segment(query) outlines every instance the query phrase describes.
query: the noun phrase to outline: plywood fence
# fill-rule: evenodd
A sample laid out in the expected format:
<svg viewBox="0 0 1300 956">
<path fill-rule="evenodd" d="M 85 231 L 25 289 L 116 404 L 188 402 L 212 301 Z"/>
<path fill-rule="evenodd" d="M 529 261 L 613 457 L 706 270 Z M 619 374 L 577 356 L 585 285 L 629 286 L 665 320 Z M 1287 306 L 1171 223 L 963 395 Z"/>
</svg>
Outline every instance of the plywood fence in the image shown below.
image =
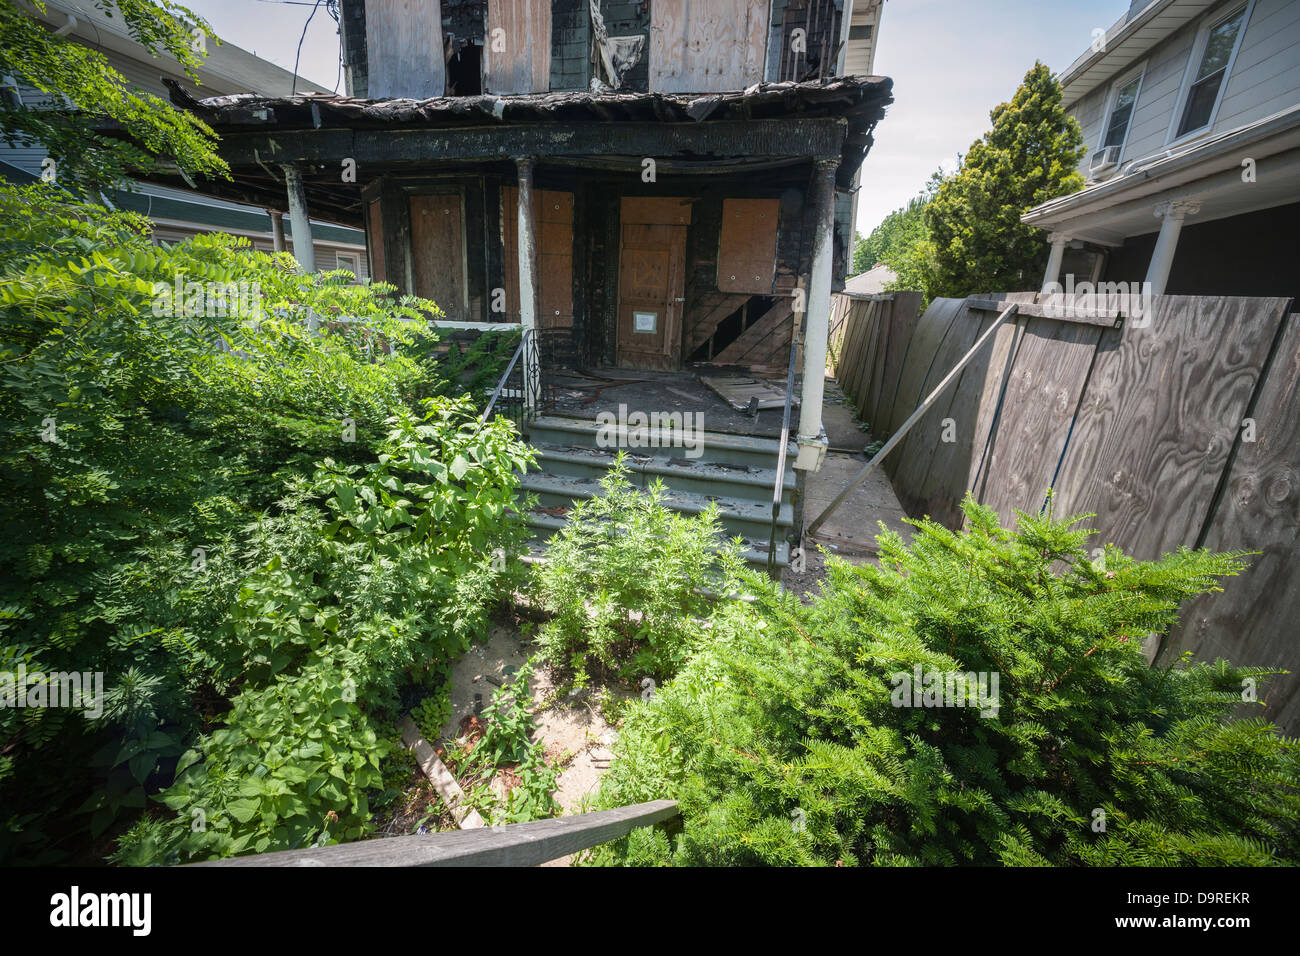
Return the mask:
<svg viewBox="0 0 1300 956">
<path fill-rule="evenodd" d="M 1300 319 L 1287 298 L 1158 296 L 1144 321 L 1100 316 L 1054 319 L 1041 296 L 1026 293 L 935 300 L 918 320 L 899 315 L 898 303 L 839 297 L 835 373 L 877 439 L 887 439 L 996 317 L 999 303 L 1019 302 L 1023 313 L 1006 323 L 884 463 L 900 500 L 912 516 L 928 515 L 953 528 L 963 523 L 959 504 L 968 490 L 1012 526 L 1016 511 L 1039 512 L 1051 487 L 1056 514 L 1092 513 L 1097 545 L 1111 541 L 1136 558 L 1151 559 L 1182 546 L 1261 552 L 1247 572 L 1183 608 L 1181 625 L 1161 643 L 1161 662 L 1189 649 L 1201 660 L 1222 656 L 1239 663 L 1300 668 L 1300 391 Z M 1266 715 L 1293 734 L 1300 730 L 1300 673 L 1270 682 Z"/>
</svg>

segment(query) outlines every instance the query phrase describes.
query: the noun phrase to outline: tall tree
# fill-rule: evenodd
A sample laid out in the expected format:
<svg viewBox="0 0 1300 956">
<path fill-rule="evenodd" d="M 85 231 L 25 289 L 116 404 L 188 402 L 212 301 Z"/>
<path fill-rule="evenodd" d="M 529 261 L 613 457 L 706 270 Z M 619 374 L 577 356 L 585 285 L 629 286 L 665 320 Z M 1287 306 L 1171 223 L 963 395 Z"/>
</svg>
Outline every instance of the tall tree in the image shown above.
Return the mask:
<svg viewBox="0 0 1300 956">
<path fill-rule="evenodd" d="M 93 198 L 101 189 L 127 181 L 132 172 L 152 169 L 162 160 L 173 162 L 188 174 L 222 174 L 227 167 L 214 151 L 215 135 L 206 124 L 157 96 L 132 88 L 100 52 L 52 32 L 11 0 L 0 0 L 0 78 L 7 77 L 43 93 L 42 104 L 29 104 L 13 92 L 0 98 L 0 137 L 11 146 L 38 141 L 47 149 L 50 162 L 43 169 L 43 177 Z M 194 78 L 212 28 L 192 11 L 169 0 L 98 0 L 97 5 L 111 16 L 120 16 L 131 37 L 155 55 L 170 54 Z"/>
<path fill-rule="evenodd" d="M 991 113 L 992 129 L 972 145 L 959 171 L 940 185 L 926 210 L 935 271 L 931 296 L 963 296 L 982 290 L 1008 291 L 1035 287 L 1049 254 L 1043 232 L 1020 221 L 1025 210 L 1083 187 L 1083 178 L 1076 168 L 1085 151 L 1079 123 L 1063 109 L 1061 85 L 1040 61 L 1029 72 L 1010 102 L 999 105 Z"/>
</svg>

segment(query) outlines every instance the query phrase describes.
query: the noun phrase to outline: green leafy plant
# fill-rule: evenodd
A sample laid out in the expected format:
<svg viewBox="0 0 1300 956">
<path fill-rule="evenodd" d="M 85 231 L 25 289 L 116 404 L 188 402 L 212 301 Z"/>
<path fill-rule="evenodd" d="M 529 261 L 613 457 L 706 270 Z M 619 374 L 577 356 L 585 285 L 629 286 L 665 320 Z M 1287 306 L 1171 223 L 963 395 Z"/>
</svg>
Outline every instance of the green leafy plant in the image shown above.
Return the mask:
<svg viewBox="0 0 1300 956">
<path fill-rule="evenodd" d="M 712 639 L 664 690 L 629 713 L 600 794 L 601 808 L 667 797 L 681 801 L 685 826 L 677 837 L 646 829 L 594 853 L 597 862 L 727 865 L 1202 865 L 1295 863 L 1300 840 L 1297 745 L 1259 717 L 1233 717 L 1243 705 L 1243 684 L 1278 671 L 1217 662 L 1150 668 L 1141 650 L 1144 637 L 1169 628 L 1181 603 L 1242 569 L 1244 557 L 1184 549 L 1153 562 L 1135 561 L 1108 547 L 1103 566 L 1090 560 L 1078 520 L 1020 514 L 1015 532 L 1000 528 L 995 514 L 967 498 L 968 530 L 957 534 L 929 521 L 918 522 L 910 546 L 893 532 L 880 535 L 880 566 L 855 567 L 831 558 L 824 593 L 807 605 L 751 574 L 754 603 L 728 602 L 713 616 Z M 977 675 L 987 676 L 986 694 L 968 694 Z"/>
<path fill-rule="evenodd" d="M 742 561 L 738 543 L 725 541 L 714 507 L 692 518 L 673 511 L 663 504 L 664 488 L 657 481 L 645 493 L 632 487 L 622 455 L 601 482 L 602 495 L 577 503 L 567 523 L 548 544 L 545 563 L 535 573 L 538 598 L 552 617 L 540 628 L 537 640 L 541 661 L 573 671 L 581 685 L 591 664 L 621 678 L 666 677 L 677 671 L 704 638 L 703 624 L 712 604 L 706 586 L 726 594 Z"/>
<path fill-rule="evenodd" d="M 448 758 L 458 778 L 467 791 L 468 805 L 480 811 L 494 825 L 524 822 L 556 816 L 561 809 L 554 796 L 560 769 L 547 761 L 544 745 L 534 738 L 535 728 L 528 704 L 531 700 L 530 680 L 532 675 L 532 664 L 527 664 L 517 672 L 514 680 L 499 687 L 480 715 L 481 735 L 464 749 L 450 753 Z M 491 785 L 500 778 L 503 770 L 512 781 L 503 798 Z"/>
</svg>

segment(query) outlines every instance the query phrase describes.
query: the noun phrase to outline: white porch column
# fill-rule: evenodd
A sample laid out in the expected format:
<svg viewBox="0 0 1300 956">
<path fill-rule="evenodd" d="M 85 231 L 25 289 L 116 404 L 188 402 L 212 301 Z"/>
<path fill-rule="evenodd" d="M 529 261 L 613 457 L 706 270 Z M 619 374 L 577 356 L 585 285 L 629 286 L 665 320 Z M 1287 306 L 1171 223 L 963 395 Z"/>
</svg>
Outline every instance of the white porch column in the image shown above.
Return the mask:
<svg viewBox="0 0 1300 956">
<path fill-rule="evenodd" d="M 1153 251 L 1145 281 L 1150 284 L 1151 294 L 1164 295 L 1185 217 L 1199 212 L 1200 204 L 1193 200 L 1175 200 L 1159 204 L 1155 210 L 1155 217 L 1162 220 L 1161 228 Z"/>
<path fill-rule="evenodd" d="M 293 253 L 304 273 L 316 272 L 313 241 L 304 184 L 300 170 L 294 166 L 287 165 L 282 167 L 285 173 L 293 241 Z"/>
<path fill-rule="evenodd" d="M 280 211 L 274 210 L 268 210 L 271 221 L 272 230 L 273 250 L 277 252 L 282 252 L 286 250 L 285 236 L 283 222 L 283 215 Z"/>
<path fill-rule="evenodd" d="M 534 202 L 534 174 L 535 160 L 530 157 L 517 157 L 516 161 L 518 182 L 517 197 L 517 244 L 520 321 L 525 334 L 532 330 L 531 354 L 538 356 L 536 337 L 537 311 L 537 249 Z M 530 349 L 526 349 L 524 375 L 527 408 L 534 409 L 537 403 L 536 384 L 528 363 Z"/>
<path fill-rule="evenodd" d="M 1048 262 L 1041 291 L 1045 294 L 1055 290 L 1049 288 L 1059 283 L 1060 272 L 1062 265 L 1066 244 L 1071 241 L 1072 237 L 1064 233 L 1054 232 L 1049 234 L 1048 239 L 1051 246 Z"/>
<path fill-rule="evenodd" d="M 811 195 L 815 216 L 811 269 L 803 325 L 803 375 L 800 415 L 797 433 L 799 452 L 794 467 L 807 471 L 819 471 L 827 445 L 822 435 L 822 412 L 828 342 L 832 267 L 836 160 L 820 160 L 816 162 Z"/>
</svg>

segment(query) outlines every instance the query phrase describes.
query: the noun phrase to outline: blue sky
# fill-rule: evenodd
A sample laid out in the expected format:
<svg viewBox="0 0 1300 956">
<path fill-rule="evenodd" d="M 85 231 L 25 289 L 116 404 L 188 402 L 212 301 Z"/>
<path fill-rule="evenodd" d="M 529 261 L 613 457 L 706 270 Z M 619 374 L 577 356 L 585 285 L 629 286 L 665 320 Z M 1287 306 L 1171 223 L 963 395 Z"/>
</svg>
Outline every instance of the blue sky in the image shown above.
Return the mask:
<svg viewBox="0 0 1300 956">
<path fill-rule="evenodd" d="M 1093 29 L 1110 27 L 1129 6 L 1129 0 L 885 0 L 875 71 L 895 79 L 895 103 L 877 130 L 876 143 L 864 166 L 857 227 L 863 234 L 921 190 L 931 173 L 941 165 L 951 169 L 957 156 L 987 130 L 989 110 L 1008 99 L 1037 58 L 1059 72 L 1091 45 Z M 290 70 L 312 3 L 281 0 L 190 0 L 189 6 L 212 23 L 219 36 Z M 338 29 L 321 4 L 305 34 L 299 74 L 333 90 L 338 78 Z"/>
</svg>

